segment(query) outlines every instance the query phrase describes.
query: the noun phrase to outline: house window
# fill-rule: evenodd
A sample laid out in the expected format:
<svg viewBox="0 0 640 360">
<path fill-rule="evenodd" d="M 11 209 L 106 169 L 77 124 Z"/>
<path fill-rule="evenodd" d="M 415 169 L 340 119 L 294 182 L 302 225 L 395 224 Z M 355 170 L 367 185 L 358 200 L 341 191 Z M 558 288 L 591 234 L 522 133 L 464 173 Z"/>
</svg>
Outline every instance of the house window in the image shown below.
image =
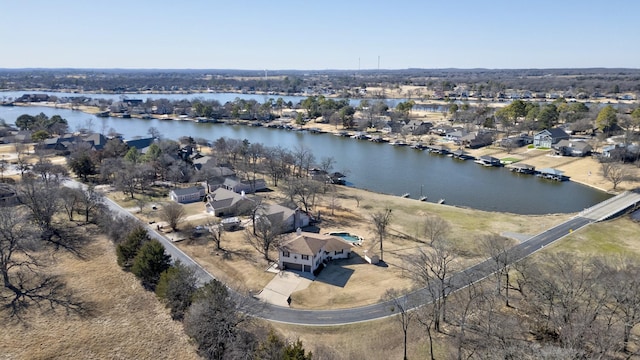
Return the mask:
<svg viewBox="0 0 640 360">
<path fill-rule="evenodd" d="M 290 252 L 288 251 L 284 251 L 282 252 L 283 256 L 284 257 L 290 257 Z"/>
<path fill-rule="evenodd" d="M 301 255 L 302 260 L 308 260 L 309 258 L 309 256 L 307 255 Z"/>
<path fill-rule="evenodd" d="M 335 255 L 341 254 L 345 251 L 342 249 L 338 251 L 335 251 Z"/>
</svg>

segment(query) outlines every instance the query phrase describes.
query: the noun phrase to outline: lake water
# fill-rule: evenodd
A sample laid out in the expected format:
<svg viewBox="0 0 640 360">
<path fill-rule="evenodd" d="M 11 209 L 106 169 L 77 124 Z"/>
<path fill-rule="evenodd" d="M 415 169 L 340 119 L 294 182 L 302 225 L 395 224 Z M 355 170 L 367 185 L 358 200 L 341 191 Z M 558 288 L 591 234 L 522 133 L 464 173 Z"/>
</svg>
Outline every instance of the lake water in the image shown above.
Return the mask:
<svg viewBox="0 0 640 360">
<path fill-rule="evenodd" d="M 269 146 L 280 145 L 291 150 L 298 146 L 305 146 L 312 149 L 318 162 L 324 157 L 332 157 L 337 161 L 334 170 L 346 173 L 349 185 L 378 192 L 399 195 L 410 192 L 412 198 L 418 198 L 421 193 L 432 203 L 444 198 L 447 204 L 475 208 L 485 210 L 529 214 L 566 213 L 579 211 L 608 198 L 609 194 L 572 182 L 553 182 L 526 175 L 516 175 L 503 168 L 488 168 L 469 161 L 459 161 L 406 147 L 395 147 L 385 143 L 381 144 L 324 134 L 315 134 L 274 129 L 236 125 L 197 123 L 186 121 L 149 120 L 112 118 L 102 118 L 76 111 L 43 107 L 0 107 L 0 117 L 13 124 L 19 115 L 26 113 L 33 115 L 43 112 L 49 116 L 57 114 L 68 120 L 70 129 L 74 130 L 84 126 L 90 121 L 94 131 L 105 132 L 112 128 L 127 138 L 138 136 L 147 137 L 149 127 L 155 127 L 167 138 L 177 139 L 181 136 L 204 138 L 212 141 L 221 137 L 244 139 Z"/>
</svg>

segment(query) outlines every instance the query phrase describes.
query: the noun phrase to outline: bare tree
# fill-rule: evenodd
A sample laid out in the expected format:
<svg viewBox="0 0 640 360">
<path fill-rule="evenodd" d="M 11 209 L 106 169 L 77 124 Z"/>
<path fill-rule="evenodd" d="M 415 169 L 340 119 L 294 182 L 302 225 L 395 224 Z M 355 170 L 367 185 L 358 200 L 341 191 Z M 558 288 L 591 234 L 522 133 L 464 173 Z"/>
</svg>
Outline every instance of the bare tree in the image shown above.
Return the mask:
<svg viewBox="0 0 640 360">
<path fill-rule="evenodd" d="M 309 169 L 315 160 L 312 150 L 304 145 L 299 145 L 295 147 L 292 153 L 294 160 L 295 172 L 298 177 L 303 177 L 307 175 Z"/>
<path fill-rule="evenodd" d="M 293 163 L 293 157 L 289 151 L 279 146 L 272 148 L 267 148 L 265 152 L 265 164 L 269 174 L 271 177 L 275 186 L 277 187 L 279 180 L 284 179 L 290 172 L 290 167 Z"/>
<path fill-rule="evenodd" d="M 530 292 L 527 298 L 528 315 L 534 322 L 534 334 L 544 341 L 557 341 L 564 347 L 578 349 L 587 349 L 591 341 L 605 331 L 602 327 L 608 297 L 601 287 L 595 286 L 600 275 L 600 268 L 592 266 L 591 260 L 578 259 L 568 253 L 559 253 L 545 254 L 540 264 L 530 268 L 531 274 Z"/>
<path fill-rule="evenodd" d="M 331 211 L 331 215 L 335 215 L 335 210 L 340 208 L 340 202 L 339 195 L 336 188 L 336 185 L 332 184 L 330 185 L 329 186 L 329 195 L 328 204 Z"/>
<path fill-rule="evenodd" d="M 436 331 L 442 332 L 441 322 L 446 321 L 446 303 L 451 287 L 449 280 L 450 274 L 454 271 L 453 264 L 456 256 L 451 246 L 443 241 L 436 241 L 433 245 L 432 249 L 428 250 L 420 248 L 417 254 L 408 257 L 407 259 L 410 275 L 417 284 L 426 288 L 430 296 L 430 299 L 433 304 L 433 326 Z"/>
<path fill-rule="evenodd" d="M 630 174 L 627 168 L 622 163 L 606 161 L 601 163 L 602 172 L 604 177 L 611 182 L 613 186 L 613 190 L 616 190 L 617 186 L 621 183 L 627 180 Z"/>
<path fill-rule="evenodd" d="M 640 267 L 636 264 L 634 260 L 628 258 L 616 259 L 612 262 L 604 261 L 600 265 L 603 269 L 603 276 L 601 283 L 606 289 L 611 299 L 606 306 L 611 308 L 622 327 L 622 338 L 623 344 L 622 349 L 625 353 L 629 353 L 629 345 L 634 327 L 640 323 Z"/>
<path fill-rule="evenodd" d="M 511 286 L 509 273 L 510 269 L 509 266 L 512 261 L 509 250 L 512 246 L 512 242 L 508 238 L 495 234 L 491 234 L 481 238 L 480 243 L 483 253 L 488 256 L 492 262 L 494 267 L 493 269 L 496 280 L 496 293 L 501 296 L 504 292 L 505 305 L 510 308 L 509 299 L 509 290 Z M 504 285 L 502 281 L 503 277 L 505 281 Z"/>
<path fill-rule="evenodd" d="M 72 299 L 71 295 L 60 280 L 55 276 L 42 270 L 44 266 L 38 257 L 38 252 L 44 244 L 38 239 L 39 235 L 28 222 L 29 214 L 18 208 L 8 208 L 0 207 L 0 275 L 2 279 L 2 286 L 0 290 L 0 296 L 1 306 L 9 311 L 12 316 L 17 316 L 28 307 L 35 304 L 47 303 L 51 306 L 60 306 L 75 311 L 82 311 L 82 304 Z"/>
<path fill-rule="evenodd" d="M 380 261 L 384 261 L 383 258 L 383 241 L 386 236 L 388 231 L 388 227 L 391 221 L 392 217 L 391 211 L 390 207 L 385 209 L 371 214 L 371 218 L 374 231 L 378 237 L 378 241 L 380 245 Z"/>
<path fill-rule="evenodd" d="M 360 201 L 362 201 L 362 196 L 361 196 L 357 194 L 355 195 L 353 195 L 352 198 L 353 199 L 356 201 L 356 207 L 359 207 L 360 205 Z"/>
<path fill-rule="evenodd" d="M 73 221 L 73 216 L 75 211 L 77 210 L 76 206 L 78 205 L 80 197 L 82 196 L 82 190 L 74 188 L 62 187 L 60 190 L 61 193 L 62 205 L 63 208 L 68 217 L 69 221 Z"/>
<path fill-rule="evenodd" d="M 296 178 L 290 179 L 286 182 L 285 192 L 288 196 L 291 202 L 295 203 L 297 202 L 302 203 L 307 213 L 313 207 L 317 195 L 322 191 L 322 184 L 318 181 L 307 178 Z"/>
<path fill-rule="evenodd" d="M 388 289 L 385 293 L 384 298 L 391 303 L 390 311 L 397 314 L 395 317 L 401 326 L 403 333 L 403 349 L 404 347 L 403 359 L 407 360 L 407 342 L 409 326 L 416 313 L 412 309 L 407 296 L 401 296 L 397 290 L 393 289 Z"/>
<path fill-rule="evenodd" d="M 90 214 L 101 207 L 104 203 L 103 202 L 104 198 L 102 194 L 97 191 L 96 190 L 94 185 L 89 185 L 86 189 L 82 191 L 78 199 L 80 208 L 85 217 L 85 223 L 89 223 L 90 218 Z"/>
<path fill-rule="evenodd" d="M 215 243 L 217 251 L 218 250 L 222 250 L 221 246 L 222 238 L 224 232 L 224 228 L 222 224 L 217 223 L 209 226 L 209 236 L 211 240 Z"/>
<path fill-rule="evenodd" d="M 447 221 L 440 217 L 436 215 L 428 215 L 424 220 L 424 233 L 429 240 L 431 246 L 435 242 L 439 240 L 443 240 L 450 231 L 450 225 Z"/>
<path fill-rule="evenodd" d="M 126 194 L 129 194 L 131 199 L 135 199 L 135 192 L 138 180 L 135 168 L 132 164 L 126 164 L 125 168 L 119 171 L 115 171 L 115 187 L 119 190 Z"/>
<path fill-rule="evenodd" d="M 19 191 L 19 196 L 22 203 L 29 208 L 32 222 L 41 230 L 43 238 L 49 241 L 53 241 L 53 237 L 58 234 L 53 224 L 54 215 L 58 212 L 60 204 L 60 187 L 58 182 L 52 181 L 39 180 L 35 178 L 25 178 Z M 58 245 L 62 245 L 60 242 Z"/>
<path fill-rule="evenodd" d="M 416 320 L 425 330 L 428 338 L 429 344 L 429 348 L 430 360 L 435 360 L 433 344 L 433 335 L 435 319 L 434 312 L 436 307 L 432 304 L 426 304 L 418 309 Z"/>
<path fill-rule="evenodd" d="M 167 222 L 173 231 L 178 231 L 178 225 L 185 217 L 186 213 L 184 208 L 181 204 L 174 202 L 170 202 L 165 204 L 162 208 L 161 215 L 163 220 Z"/>
<path fill-rule="evenodd" d="M 245 241 L 261 254 L 262 254 L 265 260 L 270 261 L 269 251 L 276 248 L 280 241 L 283 230 L 283 226 L 282 222 L 273 217 L 272 218 L 265 216 L 257 216 L 254 222 L 253 231 L 247 229 L 244 234 Z"/>
<path fill-rule="evenodd" d="M 470 354 L 478 352 L 479 345 L 475 338 L 481 337 L 484 342 L 488 343 L 491 338 L 484 333 L 479 335 L 479 329 L 474 325 L 480 322 L 492 322 L 487 326 L 495 326 L 492 319 L 480 310 L 486 310 L 487 306 L 483 304 L 485 299 L 482 289 L 478 284 L 468 281 L 466 286 L 453 299 L 453 304 L 449 308 L 450 317 L 452 324 L 456 326 L 453 329 L 453 335 L 456 351 L 456 359 L 470 358 Z M 489 305 L 488 310 L 493 310 Z"/>
</svg>

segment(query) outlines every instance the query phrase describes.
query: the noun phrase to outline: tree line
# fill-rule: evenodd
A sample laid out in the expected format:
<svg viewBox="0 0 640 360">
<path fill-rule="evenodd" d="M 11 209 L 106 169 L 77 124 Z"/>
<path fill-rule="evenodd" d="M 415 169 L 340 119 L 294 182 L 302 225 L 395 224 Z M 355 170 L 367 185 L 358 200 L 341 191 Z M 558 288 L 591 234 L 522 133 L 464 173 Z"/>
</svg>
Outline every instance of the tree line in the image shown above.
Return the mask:
<svg viewBox="0 0 640 360">
<path fill-rule="evenodd" d="M 0 70 L 0 89 L 13 90 L 28 89 L 59 90 L 107 91 L 115 93 L 153 91 L 188 91 L 201 92 L 213 90 L 218 91 L 274 92 L 284 94 L 298 94 L 312 88 L 316 94 L 333 91 L 339 93 L 346 89 L 355 88 L 380 87 L 391 90 L 401 85 L 425 86 L 430 90 L 449 91 L 459 86 L 486 95 L 493 94 L 510 89 L 537 92 L 570 91 L 589 94 L 604 93 L 639 92 L 638 80 L 640 73 L 637 69 L 618 69 L 592 68 L 588 69 L 412 69 L 390 70 L 348 70 L 306 71 L 269 71 L 267 78 L 263 70 L 108 70 L 6 69 Z M 350 92 L 355 97 L 359 96 L 357 92 Z"/>
<path fill-rule="evenodd" d="M 173 319 L 182 322 L 185 333 L 195 341 L 200 355 L 206 359 L 252 359 L 297 360 L 312 359 L 312 353 L 305 350 L 300 340 L 288 341 L 276 334 L 275 330 L 264 324 L 257 321 L 253 316 L 257 310 L 254 305 L 249 306 L 247 295 L 243 295 L 231 290 L 217 280 L 212 280 L 201 286 L 193 268 L 184 265 L 178 261 L 173 263 L 160 242 L 150 238 L 146 230 L 136 220 L 105 211 L 100 218 L 98 224 L 101 230 L 109 236 L 115 244 L 118 264 L 126 271 L 130 271 L 138 278 L 145 289 L 153 291 L 169 310 Z"/>
</svg>

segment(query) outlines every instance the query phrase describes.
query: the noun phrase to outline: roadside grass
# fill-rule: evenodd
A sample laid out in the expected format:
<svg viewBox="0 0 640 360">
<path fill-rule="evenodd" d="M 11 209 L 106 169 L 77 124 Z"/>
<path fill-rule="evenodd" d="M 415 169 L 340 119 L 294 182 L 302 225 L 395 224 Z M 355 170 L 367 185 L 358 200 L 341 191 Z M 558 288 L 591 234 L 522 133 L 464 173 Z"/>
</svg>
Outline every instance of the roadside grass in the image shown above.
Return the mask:
<svg viewBox="0 0 640 360">
<path fill-rule="evenodd" d="M 319 358 L 329 358 L 359 360 L 398 359 L 402 358 L 403 350 L 403 336 L 398 318 L 386 318 L 369 322 L 338 326 L 308 327 L 283 324 L 273 324 L 285 337 L 291 340 L 300 339 L 305 344 L 305 348 L 311 350 Z M 408 348 L 408 358 L 413 359 L 429 359 L 428 343 L 424 330 L 414 319 L 409 325 L 407 342 Z M 447 342 L 449 340 L 447 335 L 434 334 L 434 351 L 436 359 L 447 358 L 450 354 Z M 388 314 L 392 314 L 391 309 Z"/>
<path fill-rule="evenodd" d="M 627 216 L 609 221 L 593 224 L 584 229 L 575 232 L 550 247 L 549 251 L 564 251 L 583 256 L 628 256 L 640 258 L 640 224 L 633 221 Z"/>
</svg>

